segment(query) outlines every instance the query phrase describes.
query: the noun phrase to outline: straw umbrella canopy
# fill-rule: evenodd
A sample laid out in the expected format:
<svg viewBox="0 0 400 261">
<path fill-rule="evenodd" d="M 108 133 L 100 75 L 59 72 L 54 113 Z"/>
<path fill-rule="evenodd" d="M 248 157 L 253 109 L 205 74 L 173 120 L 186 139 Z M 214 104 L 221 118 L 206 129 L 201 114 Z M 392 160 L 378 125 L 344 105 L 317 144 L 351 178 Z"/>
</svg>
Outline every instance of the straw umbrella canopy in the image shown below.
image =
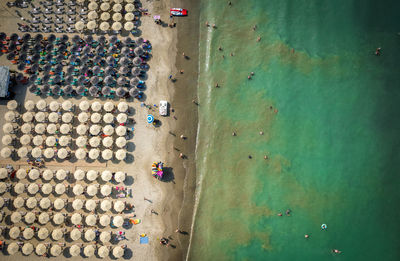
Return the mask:
<svg viewBox="0 0 400 261">
<path fill-rule="evenodd" d="M 61 246 L 57 245 L 52 245 L 52 247 L 50 249 L 50 254 L 55 257 L 59 256 L 62 252 L 62 250 Z"/>
<path fill-rule="evenodd" d="M 76 140 L 75 142 L 77 146 L 81 148 L 86 146 L 87 142 L 87 138 L 84 136 L 79 136 Z"/>
<path fill-rule="evenodd" d="M 68 112 L 69 113 L 64 113 L 62 116 L 62 121 L 66 123 L 71 123 L 73 119 L 73 114 Z"/>
<path fill-rule="evenodd" d="M 24 122 L 32 122 L 33 118 L 34 117 L 32 112 L 25 112 L 22 116 L 23 123 Z"/>
<path fill-rule="evenodd" d="M 59 195 L 60 195 L 64 194 L 66 190 L 66 186 L 63 184 L 57 184 L 55 187 L 55 192 Z M 64 207 L 64 203 L 63 201 L 63 205 Z M 57 199 L 55 202 L 56 204 Z"/>
<path fill-rule="evenodd" d="M 90 20 L 94 20 L 98 18 L 98 15 L 96 11 L 90 11 L 88 14 L 88 19 Z"/>
<path fill-rule="evenodd" d="M 22 158 L 26 157 L 29 151 L 27 147 L 23 147 L 19 148 L 17 153 L 20 158 Z"/>
<path fill-rule="evenodd" d="M 71 217 L 71 222 L 75 225 L 81 224 L 82 220 L 82 216 L 78 213 L 74 213 Z"/>
<path fill-rule="evenodd" d="M 35 146 L 40 146 L 42 145 L 44 141 L 43 136 L 39 135 L 37 135 L 33 137 L 32 141 Z"/>
<path fill-rule="evenodd" d="M 81 209 L 82 209 L 84 203 L 83 200 L 79 199 L 75 199 L 72 204 L 73 209 L 77 211 Z"/>
<path fill-rule="evenodd" d="M 81 239 L 82 234 L 80 230 L 76 229 L 73 229 L 70 233 L 70 238 L 74 241 Z"/>
<path fill-rule="evenodd" d="M 116 129 L 116 134 L 119 136 L 125 136 L 127 131 L 126 128 L 127 127 L 122 126 L 118 126 Z"/>
<path fill-rule="evenodd" d="M 25 191 L 25 184 L 21 183 L 18 183 L 14 185 L 13 189 L 15 193 L 19 195 L 20 194 L 24 193 Z"/>
<path fill-rule="evenodd" d="M 52 170 L 48 169 L 47 169 L 43 171 L 42 176 L 43 179 L 49 181 L 53 178 L 54 174 Z"/>
<path fill-rule="evenodd" d="M 13 200 L 13 205 L 16 209 L 21 208 L 23 207 L 25 202 L 24 198 L 20 197 L 18 197 Z"/>
<path fill-rule="evenodd" d="M 91 122 L 94 123 L 99 123 L 102 117 L 101 118 L 101 114 L 97 113 L 93 113 L 91 116 Z"/>
<path fill-rule="evenodd" d="M 131 13 L 129 12 L 125 14 L 124 18 L 126 21 L 130 21 L 134 20 L 135 17 L 133 13 Z"/>
<path fill-rule="evenodd" d="M 77 134 L 81 135 L 85 135 L 86 134 L 88 130 L 88 126 L 84 125 L 85 124 L 81 124 L 77 126 L 76 130 Z"/>
<path fill-rule="evenodd" d="M 71 137 L 69 136 L 61 136 L 59 140 L 60 147 L 61 146 L 67 146 L 69 145 L 71 141 Z M 68 151 L 67 152 L 68 154 Z"/>
<path fill-rule="evenodd" d="M 125 4 L 125 9 L 127 12 L 131 12 L 134 11 L 135 7 L 133 4 L 127 4 L 126 6 Z"/>
<path fill-rule="evenodd" d="M 43 184 L 43 187 L 42 185 L 41 190 L 44 195 L 48 195 L 52 192 L 53 188 L 54 187 L 50 184 L 46 183 L 47 184 Z"/>
<path fill-rule="evenodd" d="M 23 134 L 30 134 L 32 130 L 32 125 L 28 123 L 24 123 L 21 127 L 20 129 Z"/>
<path fill-rule="evenodd" d="M 102 140 L 103 146 L 108 148 L 112 146 L 113 145 L 113 141 L 112 137 L 106 137 Z"/>
<path fill-rule="evenodd" d="M 114 22 L 112 25 L 112 29 L 116 31 L 117 31 L 121 30 L 122 26 L 123 25 L 119 22 Z"/>
<path fill-rule="evenodd" d="M 89 117 L 88 113 L 84 112 L 81 112 L 78 116 L 78 118 L 79 122 L 84 123 L 88 121 Z"/>
<path fill-rule="evenodd" d="M 0 168 L 0 179 L 4 179 L 7 178 L 8 174 L 8 170 L 5 168 Z"/>
<path fill-rule="evenodd" d="M 30 183 L 32 184 L 29 184 L 27 189 L 28 193 L 33 195 L 37 193 L 39 191 L 39 187 L 38 184 L 34 183 Z"/>
<path fill-rule="evenodd" d="M 97 219 L 95 215 L 88 215 L 85 219 L 85 221 L 86 225 L 91 226 L 95 226 L 97 221 Z"/>
<path fill-rule="evenodd" d="M 87 26 L 88 29 L 91 30 L 95 29 L 97 27 L 97 23 L 94 21 L 89 21 L 86 26 Z"/>
<path fill-rule="evenodd" d="M 75 23 L 75 29 L 77 29 L 79 31 L 83 30 L 85 26 L 84 22 L 83 21 L 79 21 Z"/>
<path fill-rule="evenodd" d="M 3 132 L 7 134 L 11 134 L 9 133 L 13 132 L 14 128 L 12 124 L 10 123 L 5 123 L 3 126 Z"/>
<path fill-rule="evenodd" d="M 83 148 L 79 148 L 79 149 L 75 151 L 75 157 L 80 160 L 84 159 L 86 157 L 87 153 Z"/>
<path fill-rule="evenodd" d="M 71 128 L 69 124 L 62 124 L 60 127 L 60 132 L 63 134 L 68 134 L 71 130 Z"/>
<path fill-rule="evenodd" d="M 89 102 L 85 100 L 86 101 L 81 101 L 79 105 L 80 110 L 82 111 L 86 111 L 90 108 L 90 104 Z"/>
<path fill-rule="evenodd" d="M 24 239 L 28 240 L 33 238 L 34 234 L 34 230 L 32 228 L 28 227 L 29 228 L 25 228 L 23 232 L 23 235 Z"/>
<path fill-rule="evenodd" d="M 19 180 L 25 179 L 27 175 L 27 173 L 25 169 L 21 168 L 17 170 L 16 174 L 16 178 Z"/>
<path fill-rule="evenodd" d="M 42 149 L 38 147 L 34 147 L 36 148 L 33 148 L 31 152 L 31 156 L 35 158 L 38 158 L 42 156 Z"/>
<path fill-rule="evenodd" d="M 35 169 L 31 169 L 28 174 L 28 175 L 31 180 L 35 180 L 39 178 L 40 174 L 39 170 Z"/>
<path fill-rule="evenodd" d="M 5 147 L 1 150 L 1 154 L 0 152 L 2 158 L 9 158 L 11 156 L 12 152 L 10 148 L 6 147 Z"/>
<path fill-rule="evenodd" d="M 124 203 L 120 201 L 116 201 L 114 204 L 114 210 L 119 213 L 123 211 L 125 209 L 125 205 Z"/>
<path fill-rule="evenodd" d="M 113 217 L 113 225 L 118 228 L 122 226 L 124 222 L 124 220 L 122 216 L 117 216 Z"/>
<path fill-rule="evenodd" d="M 73 245 L 69 248 L 69 252 L 71 256 L 75 257 L 80 255 L 81 251 L 81 247 L 77 245 Z"/>
<path fill-rule="evenodd" d="M 40 201 L 39 206 L 43 209 L 47 209 L 51 206 L 51 202 L 49 198 L 42 198 Z"/>
<path fill-rule="evenodd" d="M 28 209 L 32 209 L 36 207 L 37 205 L 37 199 L 33 197 L 29 197 L 31 198 L 28 198 L 26 202 L 26 206 Z"/>
<path fill-rule="evenodd" d="M 95 196 L 97 194 L 98 190 L 97 186 L 93 185 L 89 185 L 87 188 L 87 194 L 90 196 Z"/>
<path fill-rule="evenodd" d="M 39 100 L 36 104 L 36 108 L 40 111 L 45 111 L 47 107 L 47 104 L 45 100 Z"/>
<path fill-rule="evenodd" d="M 103 127 L 103 133 L 106 135 L 112 135 L 114 133 L 114 129 L 111 125 L 107 125 Z"/>
<path fill-rule="evenodd" d="M 115 4 L 113 7 L 113 11 L 117 13 L 121 11 L 122 9 L 122 5 L 120 4 Z"/>
<path fill-rule="evenodd" d="M 33 111 L 35 107 L 35 103 L 31 100 L 27 100 L 24 105 L 25 109 L 28 111 Z"/>
<path fill-rule="evenodd" d="M 54 224 L 59 225 L 65 222 L 65 216 L 63 214 L 59 213 L 58 213 L 53 216 L 53 220 Z"/>
<path fill-rule="evenodd" d="M 90 137 L 89 143 L 91 147 L 98 147 L 100 145 L 101 141 L 100 137 L 92 137 L 91 139 Z"/>
<path fill-rule="evenodd" d="M 96 235 L 94 231 L 95 230 L 89 229 L 85 232 L 84 236 L 87 241 L 93 241 L 95 239 Z"/>
<path fill-rule="evenodd" d="M 46 129 L 48 134 L 53 135 L 56 133 L 57 129 L 57 125 L 53 123 L 52 123 L 48 125 Z"/>
<path fill-rule="evenodd" d="M 124 181 L 125 181 L 126 175 L 127 174 L 121 171 L 117 171 L 119 172 L 116 172 L 114 177 L 115 181 L 120 183 Z"/>
<path fill-rule="evenodd" d="M 100 5 L 100 9 L 103 11 L 106 11 L 110 9 L 110 4 L 106 2 L 105 2 Z"/>
<path fill-rule="evenodd" d="M 18 238 L 18 235 L 19 237 L 21 231 L 20 231 L 19 227 L 13 227 L 9 230 L 9 234 L 10 238 L 14 239 Z"/>
<path fill-rule="evenodd" d="M 88 211 L 92 211 L 96 208 L 96 204 L 95 200 L 91 199 L 87 200 L 85 204 L 85 207 Z"/>
<path fill-rule="evenodd" d="M 103 196 L 107 196 L 111 195 L 112 191 L 112 190 L 111 186 L 107 185 L 103 185 L 102 187 L 101 185 L 101 193 Z"/>
<path fill-rule="evenodd" d="M 13 255 L 19 251 L 19 247 L 17 243 L 13 242 L 14 243 L 10 243 L 7 247 L 7 252 L 9 255 Z"/>
<path fill-rule="evenodd" d="M 98 176 L 98 172 L 94 170 L 89 170 L 86 175 L 87 180 L 92 181 L 96 180 Z"/>
<path fill-rule="evenodd" d="M 60 170 L 57 170 L 56 174 L 56 178 L 61 181 L 65 180 L 67 176 L 67 172 L 63 169 L 58 169 Z"/>
<path fill-rule="evenodd" d="M 74 176 L 75 180 L 83 180 L 85 176 L 85 171 L 81 169 L 78 169 L 74 172 Z"/>
<path fill-rule="evenodd" d="M 22 248 L 22 253 L 27 256 L 28 255 L 29 255 L 33 252 L 34 248 L 34 246 L 30 243 L 24 243 L 23 247 Z M 30 231 L 27 229 L 25 229 L 24 232 L 26 231 Z"/>
<path fill-rule="evenodd" d="M 84 254 L 86 257 L 90 257 L 94 255 L 95 251 L 95 248 L 91 245 L 89 245 L 85 247 L 84 250 Z"/>
<path fill-rule="evenodd" d="M 67 100 L 63 102 L 62 105 L 62 109 L 66 111 L 70 111 L 72 109 L 73 105 L 71 101 Z"/>
<path fill-rule="evenodd" d="M 16 119 L 17 115 L 14 111 L 9 111 L 5 113 L 5 120 L 9 122 L 14 121 Z"/>
<path fill-rule="evenodd" d="M 99 30 L 105 31 L 109 30 L 110 26 L 108 22 L 102 22 L 99 27 L 101 29 Z M 101 19 L 104 20 L 108 20 L 110 18 L 110 14 L 108 13 L 104 13 L 101 15 Z M 105 18 L 108 17 L 107 19 Z"/>
<path fill-rule="evenodd" d="M 48 116 L 48 118 L 49 122 L 56 123 L 59 121 L 59 117 L 58 113 L 54 112 L 51 112 Z"/>
<path fill-rule="evenodd" d="M 124 254 L 124 249 L 122 247 L 118 246 L 116 248 L 115 246 L 112 252 L 113 256 L 116 258 L 121 258 Z"/>
<path fill-rule="evenodd" d="M 122 20 L 122 16 L 121 13 L 114 13 L 112 17 L 114 19 L 112 20 L 118 22 Z"/>
<path fill-rule="evenodd" d="M 39 239 L 43 240 L 47 238 L 49 236 L 49 232 L 47 228 L 43 227 L 41 227 L 38 232 L 37 234 L 39 238 Z"/>
<path fill-rule="evenodd" d="M 60 104 L 56 101 L 52 101 L 49 105 L 49 109 L 54 112 L 58 111 L 59 107 L 60 109 Z"/>
<path fill-rule="evenodd" d="M 104 258 L 108 257 L 109 253 L 109 250 L 107 246 L 101 246 L 98 250 L 98 255 L 100 258 Z"/>
<path fill-rule="evenodd" d="M 129 21 L 124 24 L 124 28 L 126 31 L 130 31 L 133 30 L 134 26 L 135 25 L 131 22 Z"/>
<path fill-rule="evenodd" d="M 99 220 L 99 224 L 104 227 L 109 226 L 107 225 L 111 225 L 110 224 L 111 219 L 109 215 L 102 215 Z M 100 239 L 101 241 L 101 238 Z"/>
<path fill-rule="evenodd" d="M 38 123 L 40 124 L 36 124 L 35 127 L 35 132 L 38 134 L 44 134 L 44 133 L 46 130 L 46 125 L 42 123 Z"/>
<path fill-rule="evenodd" d="M 35 252 L 38 256 L 42 256 L 46 253 L 47 249 L 45 245 L 42 243 L 41 243 L 37 245 L 35 251 Z"/>
<path fill-rule="evenodd" d="M 101 177 L 103 181 L 108 182 L 112 179 L 112 172 L 108 170 L 106 170 L 102 172 Z"/>
<path fill-rule="evenodd" d="M 100 206 L 100 207 L 103 211 L 107 211 L 111 209 L 112 206 L 111 201 L 107 200 L 102 200 Z"/>
<path fill-rule="evenodd" d="M 16 223 L 20 222 L 22 218 L 21 214 L 18 212 L 13 212 L 11 215 L 10 220 L 11 218 L 11 222 L 15 224 Z"/>
<path fill-rule="evenodd" d="M 98 8 L 98 4 L 95 2 L 90 2 L 88 6 L 89 10 L 96 10 Z"/>
<path fill-rule="evenodd" d="M 90 128 L 90 134 L 94 135 L 98 135 L 99 134 L 101 130 L 101 126 L 99 125 L 92 125 Z"/>
<path fill-rule="evenodd" d="M 54 231 L 53 229 L 51 236 L 53 240 L 57 241 L 61 239 L 62 237 L 63 239 L 64 234 L 62 230 L 60 229 L 55 229 Z"/>
<path fill-rule="evenodd" d="M 46 145 L 50 147 L 51 147 L 55 146 L 56 142 L 56 138 L 53 136 L 48 136 L 46 139 Z"/>
<path fill-rule="evenodd" d="M 117 116 L 117 121 L 120 123 L 126 123 L 128 119 L 128 117 L 126 113 L 119 113 Z"/>
<path fill-rule="evenodd" d="M 62 148 L 58 150 L 57 155 L 59 159 L 65 159 L 68 155 L 68 151 L 64 148 Z"/>
<path fill-rule="evenodd" d="M 38 222 L 43 225 L 44 225 L 49 222 L 50 218 L 48 213 L 44 212 L 40 214 L 38 218 Z"/>
<path fill-rule="evenodd" d="M 83 186 L 79 184 L 77 184 L 73 186 L 73 193 L 77 196 L 83 194 L 84 190 Z"/>
<path fill-rule="evenodd" d="M 2 141 L 3 145 L 7 145 L 6 146 L 11 144 L 13 140 L 14 139 L 10 136 L 12 135 L 5 135 L 4 137 L 3 135 Z"/>
<path fill-rule="evenodd" d="M 120 160 L 124 160 L 126 157 L 126 151 L 122 149 L 118 149 L 120 150 L 117 150 L 116 154 L 115 154 L 117 159 Z"/>
</svg>

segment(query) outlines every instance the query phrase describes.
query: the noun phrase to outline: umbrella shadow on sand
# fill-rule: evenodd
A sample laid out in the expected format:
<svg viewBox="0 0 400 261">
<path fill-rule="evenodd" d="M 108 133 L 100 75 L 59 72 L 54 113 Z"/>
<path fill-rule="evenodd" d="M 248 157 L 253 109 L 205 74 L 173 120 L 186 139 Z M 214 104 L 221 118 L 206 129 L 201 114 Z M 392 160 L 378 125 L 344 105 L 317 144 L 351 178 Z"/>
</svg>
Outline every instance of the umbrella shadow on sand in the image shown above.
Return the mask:
<svg viewBox="0 0 400 261">
<path fill-rule="evenodd" d="M 162 180 L 164 182 L 174 182 L 174 175 L 173 168 L 171 167 L 163 167 L 163 172 L 164 174 Z"/>
</svg>

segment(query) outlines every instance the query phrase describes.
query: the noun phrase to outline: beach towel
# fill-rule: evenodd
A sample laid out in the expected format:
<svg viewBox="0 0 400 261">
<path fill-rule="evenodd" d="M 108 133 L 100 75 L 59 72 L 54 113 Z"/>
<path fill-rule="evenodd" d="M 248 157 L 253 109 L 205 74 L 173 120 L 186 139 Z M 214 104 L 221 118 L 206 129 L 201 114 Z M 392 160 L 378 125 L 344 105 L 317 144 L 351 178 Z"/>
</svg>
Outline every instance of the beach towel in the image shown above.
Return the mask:
<svg viewBox="0 0 400 261">
<path fill-rule="evenodd" d="M 147 236 L 143 237 L 140 237 L 140 244 L 148 244 L 149 240 Z"/>
</svg>

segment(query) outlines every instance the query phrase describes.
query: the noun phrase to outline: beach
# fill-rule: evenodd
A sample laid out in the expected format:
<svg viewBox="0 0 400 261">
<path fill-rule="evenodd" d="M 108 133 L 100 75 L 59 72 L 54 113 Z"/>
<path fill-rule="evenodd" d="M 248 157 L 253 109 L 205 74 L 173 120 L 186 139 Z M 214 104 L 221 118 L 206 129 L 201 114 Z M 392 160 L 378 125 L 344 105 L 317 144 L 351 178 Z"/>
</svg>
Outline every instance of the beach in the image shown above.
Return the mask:
<svg viewBox="0 0 400 261">
<path fill-rule="evenodd" d="M 149 16 L 141 16 L 140 36 L 152 43 L 152 56 L 148 63 L 150 68 L 147 74 L 145 98 L 144 103 L 151 106 L 151 110 L 143 107 L 139 101 L 128 102 L 131 111 L 130 116 L 136 121 L 133 139 L 129 141 L 127 148 L 128 156 L 125 161 L 87 162 L 80 160 L 73 162 L 53 162 L 46 163 L 46 167 L 53 170 L 62 168 L 68 170 L 72 173 L 77 169 L 102 171 L 106 169 L 112 171 L 125 171 L 129 178 L 126 186 L 131 187 L 133 197 L 126 200 L 134 205 L 136 217 L 141 219 L 141 223 L 126 231 L 127 243 L 130 253 L 123 258 L 134 260 L 158 260 L 162 259 L 175 260 L 183 260 L 187 249 L 189 236 L 174 232 L 177 228 L 190 234 L 195 176 L 195 168 L 194 153 L 196 137 L 197 123 L 196 119 L 197 107 L 191 100 L 196 99 L 197 79 L 197 48 L 190 48 L 197 43 L 197 30 L 192 29 L 197 23 L 197 5 L 193 4 L 193 16 L 186 18 L 176 19 L 177 28 L 163 27 L 154 23 L 153 15 L 159 14 L 164 21 L 168 20 L 170 3 L 166 1 L 160 2 L 150 2 L 144 1 L 142 7 L 148 9 Z M 151 176 L 151 164 L 155 161 L 163 161 L 168 170 L 168 181 L 158 181 Z M 0 31 L 8 33 L 17 32 L 16 25 L 19 19 L 3 10 Z M 36 102 L 41 98 L 29 92 L 21 86 L 16 89 L 16 99 L 22 108 L 26 99 Z M 152 105 L 158 105 L 160 100 L 169 100 L 170 110 L 170 117 L 158 117 L 158 108 Z M 149 113 L 154 114 L 161 122 L 161 127 L 155 128 L 146 123 L 146 117 Z M 16 167 L 28 167 L 25 160 L 16 161 L 2 160 L 1 165 L 11 164 Z M 169 242 L 176 247 L 161 247 L 158 239 L 169 236 L 173 239 Z M 105 100 L 88 98 L 68 99 L 77 106 L 82 100 L 106 102 Z M 139 244 L 139 234 L 146 234 L 149 238 L 149 244 L 144 245 Z M 66 99 L 59 97 L 48 97 L 44 99 L 49 103 L 54 100 L 61 103 Z M 21 257 L 21 252 L 12 256 L 2 256 L 3 260 L 13 260 Z M 63 260 L 80 260 L 81 257 L 68 257 L 59 256 Z M 3 55 L 0 59 L 1 65 L 10 65 Z M 6 102 L 2 101 L 1 112 L 6 113 Z M 174 84 L 167 77 L 172 74 L 177 79 Z M 191 59 L 182 59 L 181 52 L 186 53 Z M 179 153 L 184 153 L 185 159 L 179 158 Z M 40 258 L 32 254 L 29 258 L 35 259 Z M 188 137 L 184 140 L 180 139 L 181 135 Z M 181 69 L 185 70 L 183 74 L 178 73 Z M 188 39 L 187 32 L 192 36 Z M 94 256 L 87 259 L 95 260 Z"/>
</svg>

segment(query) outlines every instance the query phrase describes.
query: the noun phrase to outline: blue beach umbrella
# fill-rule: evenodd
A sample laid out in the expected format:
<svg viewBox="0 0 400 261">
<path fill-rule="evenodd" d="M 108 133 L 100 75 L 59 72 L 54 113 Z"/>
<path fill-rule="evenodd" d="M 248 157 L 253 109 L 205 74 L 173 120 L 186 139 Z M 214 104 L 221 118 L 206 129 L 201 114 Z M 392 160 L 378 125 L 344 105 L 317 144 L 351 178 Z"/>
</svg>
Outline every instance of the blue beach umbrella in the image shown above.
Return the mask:
<svg viewBox="0 0 400 261">
<path fill-rule="evenodd" d="M 154 120 L 154 116 L 149 114 L 147 117 L 147 123 L 151 124 L 151 122 L 152 124 Z"/>
</svg>

